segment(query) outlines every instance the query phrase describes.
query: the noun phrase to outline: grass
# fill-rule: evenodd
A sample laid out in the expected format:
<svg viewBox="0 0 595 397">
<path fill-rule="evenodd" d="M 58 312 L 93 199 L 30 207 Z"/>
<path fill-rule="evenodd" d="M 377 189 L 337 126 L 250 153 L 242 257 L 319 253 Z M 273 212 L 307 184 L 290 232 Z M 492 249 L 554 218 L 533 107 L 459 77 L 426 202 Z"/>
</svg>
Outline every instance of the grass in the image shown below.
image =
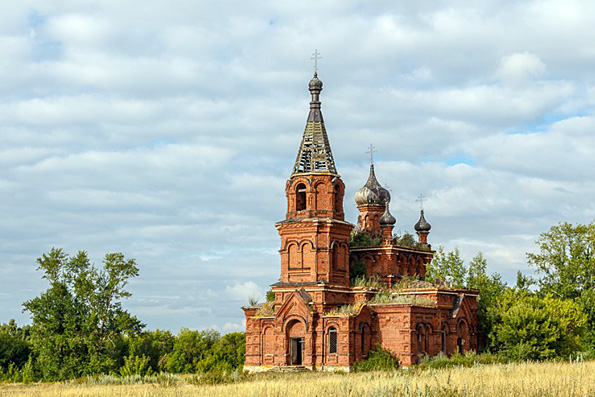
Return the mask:
<svg viewBox="0 0 595 397">
<path fill-rule="evenodd" d="M 595 361 L 577 362 L 516 363 L 420 370 L 400 370 L 389 372 L 377 372 L 342 374 L 328 373 L 264 374 L 245 377 L 234 383 L 214 385 L 197 384 L 193 376 L 180 376 L 167 382 L 117 384 L 90 382 L 85 379 L 63 383 L 26 385 L 20 384 L 0 384 L 0 396 L 95 397 L 123 396 L 127 397 L 154 396 L 172 397 L 176 396 L 251 397 L 301 397 L 358 396 L 369 397 L 392 396 L 479 396 L 484 397 L 499 396 L 553 396 L 586 396 L 595 394 Z"/>
<path fill-rule="evenodd" d="M 436 302 L 426 297 L 413 295 L 401 295 L 397 293 L 394 293 L 390 290 L 385 290 L 376 294 L 369 302 L 371 304 L 389 304 L 393 303 L 412 304 L 418 306 L 436 307 Z"/>
</svg>

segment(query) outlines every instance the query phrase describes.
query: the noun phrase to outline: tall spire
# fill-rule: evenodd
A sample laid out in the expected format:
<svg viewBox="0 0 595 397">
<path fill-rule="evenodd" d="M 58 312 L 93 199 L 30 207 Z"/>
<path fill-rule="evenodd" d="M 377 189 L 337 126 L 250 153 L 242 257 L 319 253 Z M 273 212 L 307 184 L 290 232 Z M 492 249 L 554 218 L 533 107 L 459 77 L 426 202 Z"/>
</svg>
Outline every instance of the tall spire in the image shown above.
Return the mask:
<svg viewBox="0 0 595 397">
<path fill-rule="evenodd" d="M 322 89 L 323 84 L 315 72 L 313 77 L 309 83 L 309 89 L 311 96 L 310 109 L 305 129 L 292 174 L 309 173 L 328 173 L 338 175 L 336 169 L 321 110 L 321 104 L 319 96 Z"/>
</svg>

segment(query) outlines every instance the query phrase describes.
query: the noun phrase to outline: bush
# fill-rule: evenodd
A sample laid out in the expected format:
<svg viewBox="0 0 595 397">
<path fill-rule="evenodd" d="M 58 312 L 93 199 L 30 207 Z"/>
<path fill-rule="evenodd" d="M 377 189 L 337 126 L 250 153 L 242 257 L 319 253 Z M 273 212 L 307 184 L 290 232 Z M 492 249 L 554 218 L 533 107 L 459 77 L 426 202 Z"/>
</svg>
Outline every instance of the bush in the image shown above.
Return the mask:
<svg viewBox="0 0 595 397">
<path fill-rule="evenodd" d="M 216 341 L 205 355 L 207 356 L 196 364 L 196 371 L 204 373 L 211 372 L 231 372 L 236 369 L 241 368 L 245 359 L 245 333 L 236 332 L 227 334 Z"/>
<path fill-rule="evenodd" d="M 400 365 L 399 360 L 392 355 L 390 351 L 378 347 L 374 350 L 371 350 L 367 359 L 355 363 L 352 368 L 354 372 L 384 371 L 393 371 L 398 369 Z"/>
<path fill-rule="evenodd" d="M 120 369 L 120 373 L 123 377 L 135 375 L 146 376 L 150 376 L 154 373 L 151 367 L 150 362 L 150 358 L 144 355 L 140 356 L 127 356 L 124 361 L 124 365 Z"/>
<path fill-rule="evenodd" d="M 176 338 L 170 331 L 157 329 L 159 330 L 147 331 L 128 338 L 128 356 L 145 356 L 149 358 L 150 365 L 154 372 L 162 372 L 166 370 L 166 364 L 168 355 L 172 352 Z"/>
<path fill-rule="evenodd" d="M 375 237 L 364 231 L 357 233 L 352 233 L 349 240 L 349 246 L 353 248 L 358 247 L 369 247 L 380 246 L 382 241 L 381 237 Z"/>
<path fill-rule="evenodd" d="M 180 332 L 174 343 L 172 352 L 168 355 L 166 367 L 168 372 L 173 373 L 194 373 L 198 362 L 205 358 L 213 345 L 220 337 L 219 333 L 213 330 L 195 331 L 184 328 L 180 330 Z"/>
<path fill-rule="evenodd" d="M 509 289 L 502 296 L 494 310 L 493 316 L 497 321 L 492 332 L 492 339 L 498 352 L 508 358 L 515 360 L 538 360 L 558 358 L 568 358 L 573 353 L 581 350 L 581 338 L 587 318 L 579 305 L 570 300 L 560 300 L 549 295 L 543 298 L 531 294 L 527 292 Z"/>
</svg>

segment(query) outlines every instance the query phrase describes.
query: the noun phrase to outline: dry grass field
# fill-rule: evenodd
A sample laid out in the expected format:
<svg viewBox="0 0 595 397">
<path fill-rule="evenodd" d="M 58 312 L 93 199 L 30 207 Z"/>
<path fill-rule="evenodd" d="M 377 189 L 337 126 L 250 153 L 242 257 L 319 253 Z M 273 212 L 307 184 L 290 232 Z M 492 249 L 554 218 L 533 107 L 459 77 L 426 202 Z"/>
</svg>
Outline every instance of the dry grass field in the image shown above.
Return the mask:
<svg viewBox="0 0 595 397">
<path fill-rule="evenodd" d="M 575 363 L 524 363 L 480 366 L 469 368 L 460 367 L 447 369 L 421 371 L 401 370 L 390 373 L 383 372 L 342 374 L 321 373 L 273 374 L 255 376 L 235 383 L 216 385 L 198 385 L 193 377 L 170 377 L 168 382 L 141 384 L 93 384 L 82 381 L 65 383 L 25 385 L 19 384 L 0 384 L 0 396 L 95 397 L 121 396 L 125 397 L 157 396 L 172 397 L 176 396 L 251 397 L 278 397 L 381 396 L 516 396 L 595 396 L 595 361 Z"/>
</svg>

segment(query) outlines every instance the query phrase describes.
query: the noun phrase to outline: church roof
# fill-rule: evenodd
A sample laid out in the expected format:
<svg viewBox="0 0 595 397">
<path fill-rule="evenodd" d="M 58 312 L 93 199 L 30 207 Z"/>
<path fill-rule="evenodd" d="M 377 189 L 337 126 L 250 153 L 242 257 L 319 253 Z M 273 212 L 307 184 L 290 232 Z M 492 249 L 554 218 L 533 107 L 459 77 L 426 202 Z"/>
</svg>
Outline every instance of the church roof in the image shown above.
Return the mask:
<svg viewBox="0 0 595 397">
<path fill-rule="evenodd" d="M 424 215 L 424 211 L 422 208 L 420 211 L 420 218 L 418 222 L 414 225 L 414 229 L 418 232 L 428 232 L 431 230 L 431 226 L 426 220 Z"/>
<path fill-rule="evenodd" d="M 310 109 L 305 129 L 292 174 L 311 173 L 328 173 L 337 175 L 336 169 L 321 110 L 321 103 L 319 99 L 319 95 L 322 90 L 322 82 L 315 73 L 309 84 L 309 90 L 312 96 L 310 104 Z"/>
<path fill-rule="evenodd" d="M 396 221 L 396 218 L 390 213 L 389 208 L 389 204 L 390 203 L 386 202 L 386 208 L 384 214 L 380 217 L 379 222 L 381 226 L 389 225 L 391 226 L 395 225 Z"/>
<path fill-rule="evenodd" d="M 384 205 L 390 201 L 390 195 L 389 191 L 380 185 L 375 175 L 373 163 L 370 166 L 370 171 L 368 179 L 364 186 L 357 191 L 355 195 L 355 201 L 357 205 Z"/>
</svg>

